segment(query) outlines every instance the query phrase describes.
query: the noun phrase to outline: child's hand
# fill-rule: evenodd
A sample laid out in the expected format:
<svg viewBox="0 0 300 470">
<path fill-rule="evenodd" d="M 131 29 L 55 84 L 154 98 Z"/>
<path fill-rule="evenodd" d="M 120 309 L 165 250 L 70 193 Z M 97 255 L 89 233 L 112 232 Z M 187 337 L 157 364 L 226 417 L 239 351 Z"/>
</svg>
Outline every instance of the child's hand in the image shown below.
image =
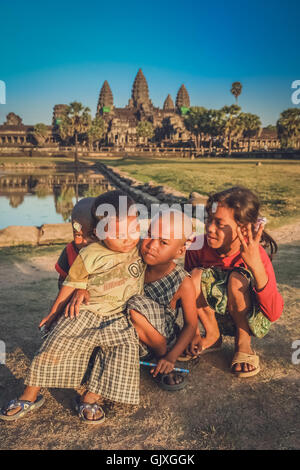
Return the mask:
<svg viewBox="0 0 300 470">
<path fill-rule="evenodd" d="M 40 328 L 45 324 L 47 323 L 48 317 L 49 316 L 47 316 L 43 318 L 38 327 Z"/>
<path fill-rule="evenodd" d="M 39 329 L 40 328 L 44 325 L 46 325 L 48 329 L 49 328 L 54 319 L 55 315 L 53 313 L 49 313 L 47 316 L 42 319 L 39 325 Z"/>
<path fill-rule="evenodd" d="M 86 306 L 89 302 L 90 296 L 88 291 L 84 289 L 76 289 L 74 293 L 72 298 L 68 303 L 65 308 L 64 315 L 65 313 L 65 317 L 68 317 L 73 318 L 78 316 L 79 314 L 79 308 L 83 302 Z"/>
<path fill-rule="evenodd" d="M 198 354 L 202 349 L 201 339 L 201 335 L 200 334 L 196 334 L 190 344 L 187 351 L 189 354 L 193 355 L 193 356 Z"/>
<path fill-rule="evenodd" d="M 252 231 L 251 224 L 248 224 L 246 228 L 242 231 L 239 225 L 237 228 L 237 234 L 241 243 L 241 247 L 240 250 L 242 258 L 248 267 L 252 270 L 256 265 L 261 263 L 261 260 L 259 250 L 260 241 L 264 227 L 265 225 L 261 224 L 256 234 L 253 237 Z M 248 240 L 246 242 L 245 237 L 246 236 Z"/>
<path fill-rule="evenodd" d="M 175 363 L 176 362 L 171 362 L 171 361 L 165 358 L 161 358 L 158 362 L 156 368 L 151 370 L 150 372 L 154 375 L 152 376 L 155 377 L 159 374 L 158 373 L 164 374 L 168 374 L 174 369 Z"/>
<path fill-rule="evenodd" d="M 265 287 L 268 282 L 268 276 L 261 258 L 259 250 L 259 245 L 263 230 L 264 226 L 265 225 L 261 224 L 257 232 L 253 238 L 251 227 L 251 223 L 247 225 L 246 234 L 248 241 L 245 240 L 240 227 L 238 227 L 237 232 L 239 238 L 241 243 L 241 255 L 244 261 L 252 273 L 255 281 L 255 287 L 257 291 L 261 291 Z"/>
</svg>

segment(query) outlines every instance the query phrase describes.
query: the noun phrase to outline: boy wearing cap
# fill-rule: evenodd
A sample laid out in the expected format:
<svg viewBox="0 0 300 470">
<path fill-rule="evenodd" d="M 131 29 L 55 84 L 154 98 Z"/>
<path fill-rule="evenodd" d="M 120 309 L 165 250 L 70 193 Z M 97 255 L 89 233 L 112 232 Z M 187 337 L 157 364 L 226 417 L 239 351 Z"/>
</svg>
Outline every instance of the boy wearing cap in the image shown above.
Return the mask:
<svg viewBox="0 0 300 470">
<path fill-rule="evenodd" d="M 59 290 L 61 288 L 63 283 L 67 276 L 70 268 L 75 260 L 80 250 L 93 241 L 92 234 L 93 236 L 93 221 L 91 213 L 92 206 L 95 198 L 91 197 L 86 197 L 77 202 L 72 211 L 71 219 L 73 234 L 73 241 L 67 244 L 65 248 L 62 251 L 55 266 L 56 271 L 59 273 L 58 286 Z"/>
</svg>

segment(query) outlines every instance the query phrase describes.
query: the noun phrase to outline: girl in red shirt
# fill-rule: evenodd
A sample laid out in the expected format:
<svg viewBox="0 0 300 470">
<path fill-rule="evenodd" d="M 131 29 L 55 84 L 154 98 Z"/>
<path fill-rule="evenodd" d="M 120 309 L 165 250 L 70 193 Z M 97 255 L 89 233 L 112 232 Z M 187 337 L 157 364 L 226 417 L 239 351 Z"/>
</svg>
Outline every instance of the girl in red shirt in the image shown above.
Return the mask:
<svg viewBox="0 0 300 470">
<path fill-rule="evenodd" d="M 222 341 L 220 330 L 225 334 L 233 334 L 235 338 L 235 353 L 230 369 L 239 377 L 249 377 L 257 374 L 260 370 L 259 358 L 251 348 L 251 336 L 262 337 L 268 332 L 271 324 L 280 317 L 283 309 L 283 300 L 277 289 L 275 276 L 271 261 L 265 249 L 270 247 L 271 257 L 277 250 L 277 246 L 273 239 L 264 231 L 264 223 L 259 224 L 259 214 L 260 204 L 257 196 L 248 189 L 241 187 L 234 187 L 208 197 L 206 208 L 206 232 L 202 249 L 186 251 L 185 269 L 192 272 L 192 276 L 197 292 L 197 306 L 198 316 L 204 327 L 206 336 L 201 338 L 199 329 L 188 350 L 194 357 L 220 348 Z"/>
</svg>

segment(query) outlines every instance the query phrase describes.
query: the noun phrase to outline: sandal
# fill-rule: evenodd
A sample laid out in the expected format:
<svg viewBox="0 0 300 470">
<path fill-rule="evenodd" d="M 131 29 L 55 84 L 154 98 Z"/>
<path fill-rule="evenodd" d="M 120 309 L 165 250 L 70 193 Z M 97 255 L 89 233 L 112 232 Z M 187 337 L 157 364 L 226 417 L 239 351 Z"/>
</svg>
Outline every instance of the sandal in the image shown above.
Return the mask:
<svg viewBox="0 0 300 470">
<path fill-rule="evenodd" d="M 80 403 L 79 398 L 76 402 L 75 406 L 75 410 L 77 411 L 79 418 L 87 424 L 96 425 L 104 422 L 105 420 L 105 414 L 102 408 L 99 404 L 95 403 L 92 404 L 81 402 Z M 84 412 L 86 411 L 91 411 L 93 416 L 94 417 L 97 412 L 101 411 L 102 415 L 100 418 L 96 419 L 89 419 L 85 416 Z"/>
<path fill-rule="evenodd" d="M 199 351 L 197 355 L 193 355 L 189 354 L 182 355 L 177 358 L 177 361 L 182 362 L 193 360 L 203 355 L 214 352 L 219 351 L 222 347 L 222 336 L 220 336 L 217 341 L 210 346 L 210 347 L 202 349 L 203 350 Z"/>
<path fill-rule="evenodd" d="M 244 378 L 251 377 L 257 375 L 260 371 L 259 360 L 259 356 L 256 354 L 249 354 L 241 352 L 236 352 L 234 355 L 231 365 L 231 369 L 232 373 L 236 375 L 237 377 Z M 239 371 L 237 372 L 232 370 L 234 365 L 238 364 L 242 364 L 243 363 L 249 364 L 255 367 L 255 369 L 251 371 L 243 372 L 244 371 Z"/>
<path fill-rule="evenodd" d="M 25 415 L 31 411 L 39 408 L 44 404 L 45 400 L 43 396 L 39 395 L 35 401 L 36 402 L 32 402 L 25 400 L 20 400 L 16 398 L 10 401 L 6 407 L 1 409 L 0 414 L 0 419 L 7 421 L 13 421 L 17 420 Z M 21 406 L 21 410 L 16 413 L 12 415 L 7 415 L 7 412 Z"/>
<path fill-rule="evenodd" d="M 169 391 L 177 391 L 182 389 L 186 387 L 187 383 L 187 377 L 183 375 L 180 374 L 182 380 L 180 383 L 171 385 L 171 384 L 166 383 L 166 378 L 170 375 L 168 374 L 158 374 L 154 379 L 158 386 L 164 390 Z"/>
</svg>

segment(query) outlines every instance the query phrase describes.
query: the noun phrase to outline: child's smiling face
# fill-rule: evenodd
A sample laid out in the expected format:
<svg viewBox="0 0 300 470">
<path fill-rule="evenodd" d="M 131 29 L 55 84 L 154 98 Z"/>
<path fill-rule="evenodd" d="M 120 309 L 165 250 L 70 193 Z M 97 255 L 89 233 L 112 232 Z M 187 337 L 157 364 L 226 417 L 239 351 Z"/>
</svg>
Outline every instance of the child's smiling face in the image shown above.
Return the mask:
<svg viewBox="0 0 300 470">
<path fill-rule="evenodd" d="M 210 247 L 214 249 L 220 249 L 225 252 L 230 250 L 233 244 L 239 241 L 237 234 L 237 227 L 238 225 L 234 218 L 234 213 L 233 209 L 223 206 L 219 204 L 215 204 L 212 211 L 208 216 L 205 225 L 207 237 L 207 242 Z"/>
<path fill-rule="evenodd" d="M 145 263 L 153 266 L 169 262 L 184 255 L 185 251 L 185 238 L 177 239 L 172 220 L 166 231 L 165 223 L 164 225 L 161 217 L 153 221 L 152 220 L 149 230 L 149 237 L 143 240 L 141 246 L 141 253 Z"/>
</svg>

